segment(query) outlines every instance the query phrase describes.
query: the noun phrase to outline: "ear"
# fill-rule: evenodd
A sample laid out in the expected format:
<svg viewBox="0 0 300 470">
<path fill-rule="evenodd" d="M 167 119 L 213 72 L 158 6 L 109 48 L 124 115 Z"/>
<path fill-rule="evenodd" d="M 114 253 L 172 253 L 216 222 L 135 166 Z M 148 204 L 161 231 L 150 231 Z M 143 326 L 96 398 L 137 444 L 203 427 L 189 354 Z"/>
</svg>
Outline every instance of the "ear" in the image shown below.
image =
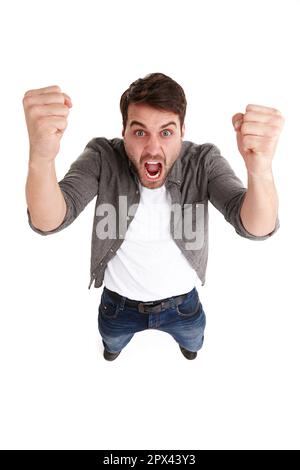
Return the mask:
<svg viewBox="0 0 300 470">
<path fill-rule="evenodd" d="M 185 132 L 185 124 L 184 122 L 182 126 L 181 137 L 184 138 Z"/>
</svg>

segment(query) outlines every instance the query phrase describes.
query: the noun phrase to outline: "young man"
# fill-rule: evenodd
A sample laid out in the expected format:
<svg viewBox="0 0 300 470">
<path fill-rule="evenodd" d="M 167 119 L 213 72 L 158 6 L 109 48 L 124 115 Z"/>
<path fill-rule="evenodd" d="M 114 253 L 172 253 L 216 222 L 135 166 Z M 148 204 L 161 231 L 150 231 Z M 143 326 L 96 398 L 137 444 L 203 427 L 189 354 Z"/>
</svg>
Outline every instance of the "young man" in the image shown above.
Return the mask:
<svg viewBox="0 0 300 470">
<path fill-rule="evenodd" d="M 95 287 L 104 285 L 99 307 L 98 324 L 104 347 L 104 359 L 114 360 L 137 332 L 152 327 L 172 335 L 186 359 L 194 359 L 203 344 L 206 316 L 195 285 L 198 276 L 204 286 L 208 252 L 208 200 L 214 205 L 241 236 L 254 240 L 265 240 L 279 229 L 277 194 L 272 173 L 272 160 L 284 120 L 279 110 L 256 105 L 247 105 L 245 113 L 236 113 L 231 120 L 236 131 L 238 148 L 246 164 L 249 188 L 245 188 L 217 147 L 212 144 L 197 144 L 183 140 L 185 127 L 186 99 L 182 87 L 171 78 L 161 73 L 155 73 L 134 81 L 122 95 L 120 105 L 123 121 L 122 139 L 93 138 L 61 181 L 57 182 L 54 162 L 59 150 L 61 138 L 67 126 L 67 117 L 72 104 L 70 97 L 54 86 L 26 92 L 23 101 L 30 142 L 29 168 L 26 189 L 28 221 L 32 229 L 42 235 L 54 234 L 70 225 L 90 201 L 97 196 L 92 236 L 90 289 L 93 282 Z"/>
</svg>

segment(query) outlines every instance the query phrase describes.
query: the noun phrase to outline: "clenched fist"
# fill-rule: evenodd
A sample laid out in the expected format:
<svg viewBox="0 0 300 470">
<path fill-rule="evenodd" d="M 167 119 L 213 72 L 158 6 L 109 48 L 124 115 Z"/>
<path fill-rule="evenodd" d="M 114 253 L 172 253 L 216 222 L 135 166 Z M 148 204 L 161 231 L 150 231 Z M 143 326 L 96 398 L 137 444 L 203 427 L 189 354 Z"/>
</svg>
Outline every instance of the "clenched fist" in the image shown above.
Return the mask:
<svg viewBox="0 0 300 470">
<path fill-rule="evenodd" d="M 61 138 L 67 126 L 67 119 L 72 103 L 70 97 L 61 91 L 60 87 L 56 86 L 51 86 L 43 88 L 27 91 L 24 96 L 23 103 L 28 132 L 30 145 L 30 156 L 34 155 L 34 158 L 50 160 L 54 160 L 59 151 L 60 143 Z"/>
<path fill-rule="evenodd" d="M 260 175 L 265 174 L 271 170 L 273 156 L 274 156 L 278 140 L 284 124 L 284 119 L 281 113 L 276 109 L 258 105 L 249 104 L 246 108 L 245 114 L 239 113 L 235 114 L 232 119 L 233 126 L 235 127 L 237 139 L 238 148 L 244 159 L 248 172 L 254 175 Z"/>
</svg>

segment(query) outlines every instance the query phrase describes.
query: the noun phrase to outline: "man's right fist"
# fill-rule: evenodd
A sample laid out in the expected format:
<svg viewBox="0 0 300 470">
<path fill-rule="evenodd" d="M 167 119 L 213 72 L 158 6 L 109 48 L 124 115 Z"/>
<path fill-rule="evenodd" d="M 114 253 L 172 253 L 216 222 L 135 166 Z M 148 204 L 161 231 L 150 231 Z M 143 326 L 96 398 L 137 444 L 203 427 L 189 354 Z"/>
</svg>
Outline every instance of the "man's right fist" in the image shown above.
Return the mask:
<svg viewBox="0 0 300 470">
<path fill-rule="evenodd" d="M 69 110 L 72 106 L 71 98 L 66 94 L 61 92 L 60 86 L 51 86 L 43 88 L 27 91 L 24 96 L 23 103 L 28 132 L 30 145 L 30 154 L 37 158 L 41 158 L 49 160 L 54 160 L 59 151 L 60 144 L 60 140 L 67 126 L 67 119 Z"/>
</svg>

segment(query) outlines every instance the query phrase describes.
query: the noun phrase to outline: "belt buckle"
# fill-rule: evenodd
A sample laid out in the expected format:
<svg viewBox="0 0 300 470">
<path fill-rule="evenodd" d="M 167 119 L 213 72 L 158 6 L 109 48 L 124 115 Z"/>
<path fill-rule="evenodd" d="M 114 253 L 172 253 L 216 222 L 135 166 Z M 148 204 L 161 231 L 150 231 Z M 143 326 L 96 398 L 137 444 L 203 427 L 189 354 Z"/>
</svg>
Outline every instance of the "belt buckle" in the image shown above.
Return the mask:
<svg viewBox="0 0 300 470">
<path fill-rule="evenodd" d="M 151 306 L 152 305 L 156 302 L 153 301 L 148 301 L 150 302 L 142 302 L 138 304 L 138 311 L 141 313 L 148 313 L 145 310 L 145 305 L 147 308 L 147 305 Z"/>
</svg>

